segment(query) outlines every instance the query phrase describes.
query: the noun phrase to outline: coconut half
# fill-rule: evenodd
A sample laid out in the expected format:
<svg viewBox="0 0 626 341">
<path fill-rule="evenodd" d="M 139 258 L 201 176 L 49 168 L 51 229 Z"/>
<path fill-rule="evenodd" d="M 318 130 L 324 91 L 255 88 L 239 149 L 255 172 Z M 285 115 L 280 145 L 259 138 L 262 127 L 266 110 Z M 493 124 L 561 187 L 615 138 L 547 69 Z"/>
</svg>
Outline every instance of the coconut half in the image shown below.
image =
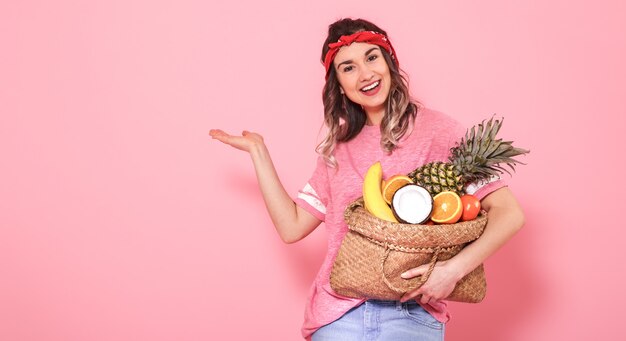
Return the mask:
<svg viewBox="0 0 626 341">
<path fill-rule="evenodd" d="M 431 195 L 425 188 L 415 184 L 407 184 L 400 188 L 393 194 L 391 207 L 395 217 L 402 223 L 415 224 L 419 224 L 428 220 L 433 210 L 433 200 Z"/>
</svg>

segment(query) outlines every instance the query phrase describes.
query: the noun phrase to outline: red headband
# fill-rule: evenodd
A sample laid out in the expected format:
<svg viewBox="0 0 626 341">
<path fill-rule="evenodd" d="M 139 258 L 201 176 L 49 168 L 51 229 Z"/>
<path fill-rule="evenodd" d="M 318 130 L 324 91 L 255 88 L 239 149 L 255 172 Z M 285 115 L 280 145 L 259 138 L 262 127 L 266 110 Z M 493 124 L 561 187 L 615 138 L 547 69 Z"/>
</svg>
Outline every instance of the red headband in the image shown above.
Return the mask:
<svg viewBox="0 0 626 341">
<path fill-rule="evenodd" d="M 324 60 L 324 64 L 326 71 L 326 80 L 328 77 L 329 71 L 335 57 L 341 47 L 350 45 L 355 42 L 362 42 L 377 45 L 385 49 L 391 56 L 397 65 L 399 65 L 395 52 L 388 38 L 383 34 L 372 31 L 362 31 L 346 36 L 341 36 L 337 42 L 328 44 L 329 48 Z"/>
</svg>

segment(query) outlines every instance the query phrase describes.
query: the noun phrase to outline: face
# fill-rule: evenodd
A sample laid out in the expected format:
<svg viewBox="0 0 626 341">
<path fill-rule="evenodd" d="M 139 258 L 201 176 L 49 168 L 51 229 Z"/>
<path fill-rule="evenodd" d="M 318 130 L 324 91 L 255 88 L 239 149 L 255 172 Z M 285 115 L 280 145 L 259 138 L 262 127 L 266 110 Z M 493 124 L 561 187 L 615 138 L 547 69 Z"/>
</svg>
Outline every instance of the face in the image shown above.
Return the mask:
<svg viewBox="0 0 626 341">
<path fill-rule="evenodd" d="M 389 94 L 391 83 L 390 71 L 379 46 L 366 43 L 354 43 L 350 45 L 342 47 L 338 52 L 333 62 L 339 83 L 341 88 L 347 97 L 354 102 L 361 105 L 368 115 L 384 113 L 385 103 Z"/>
</svg>

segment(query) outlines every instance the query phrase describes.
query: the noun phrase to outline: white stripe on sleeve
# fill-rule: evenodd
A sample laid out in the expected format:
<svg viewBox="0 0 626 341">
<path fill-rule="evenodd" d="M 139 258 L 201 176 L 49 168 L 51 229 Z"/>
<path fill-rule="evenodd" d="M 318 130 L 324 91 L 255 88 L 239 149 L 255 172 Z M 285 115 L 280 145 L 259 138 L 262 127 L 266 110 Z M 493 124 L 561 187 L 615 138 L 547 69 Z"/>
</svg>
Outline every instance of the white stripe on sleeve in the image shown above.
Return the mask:
<svg viewBox="0 0 626 341">
<path fill-rule="evenodd" d="M 307 183 L 302 190 L 298 191 L 298 198 L 299 198 L 305 201 L 317 210 L 323 214 L 326 214 L 326 208 L 324 204 L 323 204 L 315 191 L 309 183 Z"/>
<path fill-rule="evenodd" d="M 466 194 L 474 194 L 480 189 L 488 184 L 493 182 L 499 180 L 500 178 L 496 176 L 493 176 L 489 179 L 487 179 L 480 181 L 468 184 L 465 189 Z"/>
</svg>

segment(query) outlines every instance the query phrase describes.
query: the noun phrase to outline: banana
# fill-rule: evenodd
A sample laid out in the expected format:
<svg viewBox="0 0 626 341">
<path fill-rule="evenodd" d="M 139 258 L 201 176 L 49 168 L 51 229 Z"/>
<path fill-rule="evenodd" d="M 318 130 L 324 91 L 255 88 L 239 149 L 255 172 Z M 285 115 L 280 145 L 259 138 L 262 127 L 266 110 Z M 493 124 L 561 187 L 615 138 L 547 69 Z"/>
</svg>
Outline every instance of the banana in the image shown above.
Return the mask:
<svg viewBox="0 0 626 341">
<path fill-rule="evenodd" d="M 382 166 L 380 162 L 375 162 L 368 170 L 365 175 L 363 185 L 363 196 L 365 207 L 371 214 L 381 219 L 393 222 L 398 222 L 391 209 L 385 201 L 383 197 L 381 189 L 382 177 Z"/>
</svg>

